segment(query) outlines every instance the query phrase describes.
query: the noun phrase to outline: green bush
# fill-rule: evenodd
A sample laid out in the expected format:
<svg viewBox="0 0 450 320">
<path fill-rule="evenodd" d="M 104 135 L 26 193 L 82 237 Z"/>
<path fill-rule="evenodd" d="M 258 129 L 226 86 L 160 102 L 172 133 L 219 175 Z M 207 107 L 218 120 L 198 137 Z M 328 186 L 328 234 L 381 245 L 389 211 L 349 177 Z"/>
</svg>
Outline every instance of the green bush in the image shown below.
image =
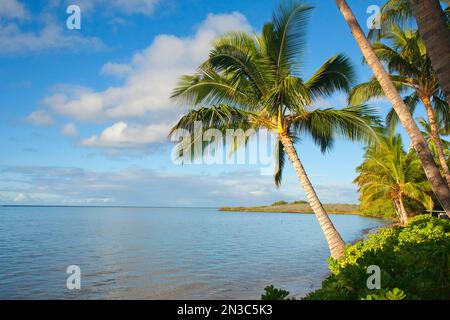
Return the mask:
<svg viewBox="0 0 450 320">
<path fill-rule="evenodd" d="M 292 202 L 292 204 L 308 204 L 308 201 L 303 200 L 300 200 Z"/>
<path fill-rule="evenodd" d="M 273 203 L 272 206 L 286 205 L 289 204 L 288 202 L 284 201 L 277 201 Z"/>
<path fill-rule="evenodd" d="M 285 290 L 275 288 L 273 285 L 271 285 L 264 288 L 265 293 L 261 296 L 261 300 L 288 300 L 289 292 Z"/>
<path fill-rule="evenodd" d="M 450 299 L 450 221 L 423 215 L 413 218 L 406 227 L 395 227 L 382 229 L 365 240 L 346 247 L 344 256 L 339 260 L 330 259 L 330 266 L 331 274 L 323 281 L 322 288 L 309 294 L 305 299 L 430 299 Z M 381 273 L 381 290 L 369 290 L 366 285 L 368 276 L 367 268 L 372 265 L 380 266 Z"/>
<path fill-rule="evenodd" d="M 394 206 L 392 202 L 393 201 L 387 201 L 384 199 L 378 199 L 367 203 L 363 200 L 361 200 L 360 207 L 360 212 L 364 215 L 372 216 L 385 217 L 393 218 L 397 217 Z"/>
<path fill-rule="evenodd" d="M 381 290 L 375 290 L 376 293 L 373 293 L 364 298 L 361 298 L 361 300 L 401 300 L 405 299 L 406 295 L 403 291 L 397 288 L 395 288 L 391 290 L 385 290 L 379 289 Z"/>
</svg>

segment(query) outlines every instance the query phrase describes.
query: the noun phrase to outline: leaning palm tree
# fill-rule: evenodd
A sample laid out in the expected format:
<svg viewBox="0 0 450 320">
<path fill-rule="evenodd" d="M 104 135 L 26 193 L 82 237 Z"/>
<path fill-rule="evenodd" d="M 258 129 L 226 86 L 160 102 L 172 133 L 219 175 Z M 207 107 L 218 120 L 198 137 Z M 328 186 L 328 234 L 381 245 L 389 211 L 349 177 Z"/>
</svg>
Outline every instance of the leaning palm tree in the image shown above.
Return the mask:
<svg viewBox="0 0 450 320">
<path fill-rule="evenodd" d="M 399 25 L 402 27 L 409 26 L 413 25 L 416 20 L 414 14 L 413 8 L 412 1 L 408 0 L 387 0 L 381 8 L 380 13 L 380 28 L 374 28 L 369 31 L 369 39 L 378 39 L 380 35 L 384 33 L 389 30 L 392 25 Z M 445 19 L 447 20 L 447 24 L 450 24 L 450 0 L 431 0 L 438 3 L 440 2 L 445 8 L 444 11 Z"/>
<path fill-rule="evenodd" d="M 412 116 L 403 100 L 392 81 L 389 75 L 376 55 L 371 45 L 354 15 L 352 11 L 345 0 L 336 0 L 337 5 L 347 23 L 367 62 L 374 74 L 389 101 L 390 101 L 402 124 L 410 138 L 413 146 L 417 152 L 428 179 L 436 196 L 447 214 L 450 218 L 450 189 L 441 175 L 430 150 L 426 142 Z"/>
<path fill-rule="evenodd" d="M 429 54 L 431 62 L 441 85 L 446 95 L 446 100 L 450 105 L 450 33 L 448 15 L 449 8 L 447 6 L 447 17 L 443 13 L 438 0 L 410 0 L 413 11 L 415 15 L 420 34 L 423 38 Z M 450 1 L 444 1 L 448 5 L 450 5 Z"/>
<path fill-rule="evenodd" d="M 402 28 L 396 24 L 379 37 L 387 43 L 377 42 L 372 44 L 373 49 L 378 58 L 387 65 L 392 81 L 399 91 L 408 93 L 404 101 L 413 115 L 417 105 L 421 103 L 425 108 L 439 162 L 445 179 L 450 188 L 450 171 L 445 158 L 444 151 L 439 134 L 439 118 L 444 122 L 445 127 L 450 128 L 450 108 L 446 101 L 433 69 L 424 44 L 417 31 Z M 349 95 L 350 103 L 363 103 L 374 97 L 384 96 L 384 92 L 376 78 L 354 87 Z M 398 121 L 398 116 L 393 108 L 387 115 L 387 124 L 393 129 Z"/>
<path fill-rule="evenodd" d="M 377 147 L 369 147 L 364 156 L 364 161 L 357 169 L 358 175 L 354 182 L 359 186 L 360 197 L 362 202 L 369 203 L 381 199 L 393 202 L 399 219 L 402 224 L 406 224 L 408 220 L 408 214 L 405 203 L 407 199 L 414 200 L 420 203 L 426 208 L 431 210 L 434 205 L 433 200 L 429 195 L 430 189 L 429 184 L 423 175 L 423 171 L 416 153 L 411 150 L 407 153 L 403 150 L 402 141 L 400 135 L 391 135 L 381 139 L 382 142 Z"/>
<path fill-rule="evenodd" d="M 388 0 L 381 9 L 381 30 L 372 29 L 368 37 L 373 37 L 382 34 L 384 31 L 389 29 L 392 24 L 400 24 L 402 27 L 413 22 L 415 16 L 420 33 L 423 38 L 429 54 L 433 67 L 436 71 L 436 74 L 447 97 L 447 101 L 450 105 L 450 27 L 450 0 Z M 441 4 L 445 6 L 444 13 L 442 10 Z"/>
<path fill-rule="evenodd" d="M 327 60 L 307 81 L 300 76 L 304 46 L 306 22 L 312 7 L 294 1 L 289 4 L 283 4 L 274 12 L 272 21 L 264 25 L 261 35 L 253 35 L 238 32 L 226 34 L 216 40 L 207 60 L 200 66 L 195 74 L 183 76 L 173 94 L 173 98 L 184 104 L 189 104 L 194 108 L 181 118 L 172 130 L 171 135 L 178 129 L 184 129 L 194 135 L 195 122 L 201 122 L 204 129 L 214 128 L 224 132 L 228 129 L 245 129 L 268 130 L 278 138 L 277 148 L 279 164 L 275 174 L 275 181 L 278 186 L 281 180 L 285 156 L 291 162 L 327 240 L 332 257 L 336 259 L 342 256 L 345 244 L 331 221 L 307 175 L 293 142 L 308 134 L 324 153 L 331 148 L 336 137 L 341 136 L 352 140 L 369 141 L 376 139 L 376 131 L 370 125 L 379 125 L 379 121 L 372 108 L 365 106 L 352 106 L 341 109 L 322 109 L 314 108 L 314 103 L 318 100 L 340 90 L 348 91 L 355 75 L 348 58 L 342 55 L 336 55 Z M 233 145 L 232 151 L 240 146 Z"/>
<path fill-rule="evenodd" d="M 436 157 L 437 158 L 438 153 L 437 148 L 435 144 L 432 131 L 431 126 L 423 117 L 419 117 L 418 120 L 422 128 L 422 133 L 429 145 L 431 150 Z M 448 164 L 450 160 L 450 142 L 442 137 L 450 134 L 449 130 L 443 125 L 442 121 L 438 121 L 439 125 L 439 135 L 441 136 L 440 140 L 440 144 L 441 144 L 444 151 L 444 155 Z"/>
</svg>

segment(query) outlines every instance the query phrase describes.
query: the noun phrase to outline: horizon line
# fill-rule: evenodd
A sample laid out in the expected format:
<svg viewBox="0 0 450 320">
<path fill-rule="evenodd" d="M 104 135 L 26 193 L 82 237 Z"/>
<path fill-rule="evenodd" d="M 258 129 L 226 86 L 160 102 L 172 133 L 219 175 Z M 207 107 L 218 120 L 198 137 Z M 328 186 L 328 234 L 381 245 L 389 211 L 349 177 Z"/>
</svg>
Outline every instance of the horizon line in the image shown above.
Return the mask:
<svg viewBox="0 0 450 320">
<path fill-rule="evenodd" d="M 207 209 L 216 208 L 220 208 L 220 206 L 215 207 L 213 206 L 207 206 L 209 207 L 203 206 L 142 206 L 122 205 L 118 205 L 114 206 L 110 205 L 31 205 L 33 204 L 27 205 L 22 205 L 7 204 L 3 205 L 0 205 L 0 207 L 63 207 L 86 208 L 203 208 Z"/>
</svg>

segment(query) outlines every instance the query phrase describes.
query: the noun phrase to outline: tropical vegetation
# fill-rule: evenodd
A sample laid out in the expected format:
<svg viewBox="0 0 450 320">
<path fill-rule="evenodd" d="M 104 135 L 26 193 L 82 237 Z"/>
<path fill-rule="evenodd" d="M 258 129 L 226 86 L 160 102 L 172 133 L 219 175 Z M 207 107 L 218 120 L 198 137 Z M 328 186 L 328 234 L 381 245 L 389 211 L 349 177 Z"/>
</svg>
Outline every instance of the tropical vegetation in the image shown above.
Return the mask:
<svg viewBox="0 0 450 320">
<path fill-rule="evenodd" d="M 405 225 L 412 212 L 423 212 L 426 210 L 433 210 L 434 204 L 429 184 L 425 177 L 419 160 L 414 150 L 404 151 L 401 136 L 392 134 L 381 139 L 380 145 L 367 149 L 365 154 L 363 163 L 356 169 L 359 174 L 354 182 L 359 186 L 360 198 L 362 203 L 369 203 L 380 200 L 393 206 L 401 224 Z"/>
<path fill-rule="evenodd" d="M 342 14 L 360 48 L 365 60 L 374 73 L 374 75 L 386 97 L 391 103 L 393 108 L 411 141 L 411 144 L 417 153 L 432 190 L 441 206 L 445 211 L 450 218 L 450 189 L 434 160 L 432 152 L 413 117 L 408 107 L 401 96 L 392 80 L 391 76 L 385 69 L 368 39 L 355 17 L 351 9 L 345 0 L 335 0 L 338 8 Z M 443 60 L 435 57 L 433 65 L 439 65 L 441 69 L 433 68 L 440 75 L 443 68 L 448 77 L 448 63 L 449 59 L 442 61 Z M 435 37 L 427 33 L 422 32 L 428 38 L 426 42 L 434 44 L 428 46 L 429 53 L 437 51 L 435 41 L 430 41 Z M 424 1 L 426 12 L 431 13 L 433 5 L 428 1 Z M 441 40 L 445 43 L 440 47 L 445 49 L 449 37 L 444 34 Z M 439 76 L 439 81 L 445 92 L 446 84 Z M 448 32 L 448 25 L 444 21 L 444 25 L 440 29 L 446 29 L 444 33 Z M 412 0 L 410 4 L 417 9 L 417 1 Z M 447 102 L 449 97 L 447 92 Z"/>
<path fill-rule="evenodd" d="M 377 130 L 373 128 L 379 126 L 380 122 L 373 108 L 365 105 L 355 105 L 340 109 L 320 109 L 315 107 L 317 100 L 339 91 L 349 92 L 354 80 L 354 70 L 348 58 L 341 54 L 330 57 L 308 80 L 301 75 L 307 20 L 312 8 L 299 2 L 288 2 L 281 5 L 273 14 L 272 21 L 265 24 L 260 34 L 254 35 L 241 32 L 230 33 L 216 39 L 207 60 L 201 64 L 195 74 L 183 76 L 173 94 L 173 98 L 180 102 L 191 105 L 193 109 L 183 116 L 173 128 L 171 134 L 175 133 L 177 129 L 183 129 L 194 135 L 195 124 L 200 121 L 204 129 L 214 128 L 223 132 L 229 129 L 242 129 L 267 130 L 278 137 L 276 152 L 279 163 L 274 176 L 277 186 L 281 183 L 283 169 L 286 157 L 293 166 L 314 212 L 326 237 L 331 254 L 335 259 L 342 256 L 345 244 L 329 217 L 306 173 L 294 144 L 300 138 L 308 134 L 324 153 L 331 148 L 336 137 L 340 137 L 369 143 L 377 140 Z M 233 140 L 233 151 L 242 146 Z"/>
<path fill-rule="evenodd" d="M 450 187 L 450 172 L 440 135 L 440 125 L 444 126 L 447 131 L 450 126 L 450 108 L 445 100 L 445 96 L 435 75 L 423 41 L 416 30 L 404 29 L 397 25 L 391 25 L 387 31 L 379 37 L 386 42 L 378 41 L 372 44 L 375 53 L 381 62 L 385 63 L 390 73 L 392 82 L 400 93 L 407 93 L 403 100 L 413 115 L 419 103 L 424 107 L 427 115 L 431 139 L 438 158 L 439 165 L 445 179 Z M 373 98 L 384 96 L 384 92 L 376 78 L 373 78 L 369 81 L 355 86 L 350 93 L 349 98 L 351 103 L 364 103 Z M 393 108 L 386 116 L 387 125 L 394 129 L 398 121 L 398 116 Z"/>
<path fill-rule="evenodd" d="M 305 299 L 359 299 L 369 300 L 386 299 L 390 300 L 407 299 L 450 299 L 450 221 L 422 215 L 412 219 L 406 227 L 397 226 L 381 229 L 366 240 L 347 246 L 343 257 L 338 260 L 330 259 L 330 265 L 331 275 L 324 280 L 321 288 L 309 294 Z M 369 290 L 367 283 L 369 266 L 379 266 L 381 273 L 381 289 Z"/>
</svg>

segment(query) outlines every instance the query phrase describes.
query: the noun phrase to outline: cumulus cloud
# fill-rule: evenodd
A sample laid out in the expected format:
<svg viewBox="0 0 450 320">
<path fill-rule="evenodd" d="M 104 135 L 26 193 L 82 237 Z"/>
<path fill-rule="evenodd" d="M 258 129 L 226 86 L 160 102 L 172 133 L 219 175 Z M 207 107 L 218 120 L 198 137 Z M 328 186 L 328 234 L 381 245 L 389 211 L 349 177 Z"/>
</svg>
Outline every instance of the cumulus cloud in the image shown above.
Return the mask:
<svg viewBox="0 0 450 320">
<path fill-rule="evenodd" d="M 0 7 L 0 18 L 4 18 L 23 19 L 27 17 L 28 17 L 28 13 L 23 4 L 16 0 L 2 0 Z"/>
<path fill-rule="evenodd" d="M 70 48 L 75 50 L 79 50 L 87 48 L 90 50 L 100 50 L 104 48 L 104 45 L 100 39 L 93 37 L 84 37 L 77 33 L 64 30 L 63 26 L 52 22 L 47 23 L 42 29 L 35 31 L 23 31 L 16 23 L 4 23 L 0 22 L 0 53 L 4 54 L 17 53 L 26 53 L 45 50 L 48 49 L 65 49 Z"/>
<path fill-rule="evenodd" d="M 51 125 L 55 122 L 54 121 L 50 114 L 49 114 L 44 110 L 38 110 L 29 114 L 27 118 L 25 119 L 30 123 L 39 126 L 47 126 Z"/>
<path fill-rule="evenodd" d="M 76 136 L 78 133 L 78 131 L 74 123 L 68 123 L 61 129 L 61 133 L 64 135 L 69 136 Z"/>
<path fill-rule="evenodd" d="M 66 0 L 66 4 L 75 4 L 80 6 L 81 10 L 88 13 L 96 10 L 107 11 L 129 15 L 137 14 L 146 15 L 150 15 L 154 13 L 156 7 L 160 0 Z"/>
<path fill-rule="evenodd" d="M 127 64 L 123 64 L 115 63 L 108 62 L 102 66 L 102 68 L 100 72 L 102 75 L 109 75 L 121 78 L 126 76 L 129 75 L 132 70 L 131 66 Z"/>
<path fill-rule="evenodd" d="M 209 14 L 197 29 L 194 36 L 182 38 L 171 35 L 158 35 L 148 47 L 134 55 L 128 63 L 122 64 L 110 62 L 104 64 L 101 73 L 125 78 L 123 85 L 110 87 L 102 91 L 96 91 L 85 87 L 65 85 L 55 88 L 55 92 L 44 99 L 43 104 L 54 112 L 76 120 L 97 122 L 102 121 L 113 120 L 117 123 L 106 130 L 98 137 L 94 136 L 82 143 L 86 145 L 114 145 L 113 141 L 117 141 L 119 146 L 123 146 L 123 141 L 140 144 L 145 140 L 149 143 L 156 142 L 155 137 L 159 137 L 160 141 L 165 138 L 167 131 L 163 134 L 158 131 L 163 125 L 167 127 L 174 122 L 182 110 L 179 106 L 175 106 L 169 98 L 171 92 L 180 76 L 187 73 L 192 73 L 201 61 L 207 57 L 212 40 L 219 35 L 234 30 L 241 30 L 250 31 L 251 28 L 246 19 L 242 14 L 236 12 L 229 14 Z M 147 126 L 139 126 L 128 123 L 132 119 L 147 120 Z M 117 134 L 114 139 L 110 138 L 112 133 Z M 152 135 L 149 130 L 157 130 Z"/>
<path fill-rule="evenodd" d="M 100 136 L 94 135 L 87 139 L 83 140 L 81 144 L 84 146 L 93 147 L 101 147 L 130 148 L 144 146 L 149 144 L 161 142 L 166 138 L 169 131 L 170 125 L 166 124 L 151 124 L 147 126 L 135 125 L 130 125 L 124 122 L 117 122 L 103 131 Z"/>
<path fill-rule="evenodd" d="M 0 6 L 0 54 L 27 53 L 51 49 L 70 49 L 78 51 L 84 49 L 89 48 L 89 50 L 100 50 L 105 47 L 101 40 L 95 37 L 84 36 L 80 33 L 66 29 L 64 21 L 59 21 L 53 11 L 57 6 L 57 1 L 50 2 L 41 7 L 41 11 L 35 12 L 28 12 L 23 4 L 16 0 L 3 0 Z"/>
<path fill-rule="evenodd" d="M 28 200 L 28 198 L 26 194 L 22 193 L 18 193 L 13 199 L 13 202 L 20 203 L 22 203 Z"/>
</svg>

